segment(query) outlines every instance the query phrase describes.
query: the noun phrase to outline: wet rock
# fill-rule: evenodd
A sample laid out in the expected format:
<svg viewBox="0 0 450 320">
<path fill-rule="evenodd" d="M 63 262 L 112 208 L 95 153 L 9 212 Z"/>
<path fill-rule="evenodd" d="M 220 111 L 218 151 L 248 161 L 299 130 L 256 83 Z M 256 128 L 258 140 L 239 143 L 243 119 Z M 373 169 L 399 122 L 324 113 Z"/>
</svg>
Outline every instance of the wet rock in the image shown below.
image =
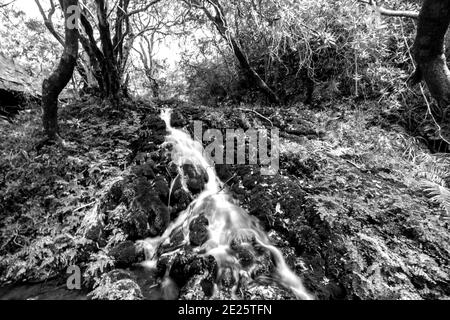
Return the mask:
<svg viewBox="0 0 450 320">
<path fill-rule="evenodd" d="M 297 300 L 294 294 L 289 291 L 285 289 L 281 288 L 275 284 L 269 284 L 265 285 L 260 285 L 252 286 L 243 290 L 242 289 L 243 295 L 243 299 L 246 300 Z"/>
<path fill-rule="evenodd" d="M 255 256 L 251 249 L 243 246 L 241 246 L 236 249 L 237 257 L 240 263 L 243 268 L 248 268 L 250 267 L 254 264 L 255 260 Z"/>
<path fill-rule="evenodd" d="M 142 292 L 140 287 L 134 280 L 130 279 L 124 279 L 116 281 L 112 281 L 107 275 L 101 281 L 98 287 L 88 295 L 94 300 L 142 300 L 143 298 Z"/>
<path fill-rule="evenodd" d="M 155 236 L 161 235 L 166 229 L 170 222 L 170 215 L 168 207 L 163 203 L 157 195 L 153 194 L 149 194 L 139 200 L 147 215 L 148 219 L 150 235 Z"/>
<path fill-rule="evenodd" d="M 119 244 L 114 247 L 109 253 L 116 261 L 116 266 L 121 268 L 130 266 L 131 264 L 142 262 L 145 258 L 143 250 L 139 249 L 132 241 L 126 241 Z"/>
<path fill-rule="evenodd" d="M 180 212 L 184 211 L 190 204 L 192 200 L 190 194 L 180 187 L 180 188 L 174 191 L 173 192 L 170 198 L 171 206 L 171 220 L 177 219 L 176 218 Z"/>
<path fill-rule="evenodd" d="M 200 246 L 204 244 L 208 239 L 209 235 L 208 226 L 209 226 L 209 222 L 207 218 L 203 215 L 200 215 L 200 216 L 196 218 L 190 223 L 189 230 L 189 236 L 190 242 L 192 246 Z"/>
<path fill-rule="evenodd" d="M 250 209 L 251 207 L 250 215 L 252 215 L 259 219 L 260 222 L 266 231 L 273 225 L 273 214 L 275 211 L 272 201 L 267 193 L 263 192 L 253 193 L 250 200 Z"/>
<path fill-rule="evenodd" d="M 154 183 L 154 189 L 158 195 L 162 202 L 166 203 L 168 202 L 169 194 L 169 187 L 168 183 L 164 177 L 160 175 L 159 175 L 155 178 Z"/>
<path fill-rule="evenodd" d="M 215 279 L 217 275 L 217 263 L 214 258 L 210 256 L 206 257 L 201 257 L 194 254 L 191 252 L 189 253 L 182 253 L 177 255 L 173 263 L 169 273 L 170 278 L 176 283 L 179 288 L 184 287 L 192 277 L 206 273 L 212 276 L 211 277 Z"/>
<path fill-rule="evenodd" d="M 174 127 L 182 127 L 186 126 L 189 122 L 183 115 L 181 112 L 175 112 L 172 114 L 171 121 L 171 126 Z"/>
<path fill-rule="evenodd" d="M 233 172 L 231 169 L 230 165 L 224 164 L 216 164 L 215 167 L 217 175 L 221 181 L 225 182 L 228 181 L 230 185 L 231 183 L 232 182 L 228 180 L 233 177 Z M 237 179 L 238 178 L 233 179 L 236 181 Z"/>
<path fill-rule="evenodd" d="M 283 156 L 286 158 L 281 161 L 283 164 L 282 169 L 286 169 L 288 173 L 298 177 L 308 178 L 312 178 L 313 173 L 320 169 L 320 165 L 313 158 L 309 158 L 301 159 L 299 155 L 288 154 L 288 156 Z"/>
<path fill-rule="evenodd" d="M 186 163 L 182 165 L 182 169 L 186 180 L 186 184 L 190 192 L 197 194 L 204 190 L 205 185 L 208 181 L 208 176 L 206 171 L 202 168 L 197 168 L 191 163 Z"/>
<path fill-rule="evenodd" d="M 234 275 L 232 270 L 230 268 L 226 268 L 224 271 L 223 269 L 219 276 L 220 281 L 221 285 L 225 288 L 230 289 L 234 286 L 239 279 L 236 279 Z"/>
<path fill-rule="evenodd" d="M 154 165 L 152 161 L 151 163 L 147 163 L 143 165 L 135 166 L 132 170 L 133 174 L 134 174 L 139 177 L 144 177 L 148 179 L 153 179 L 155 178 L 155 174 L 153 170 L 154 169 Z"/>
<path fill-rule="evenodd" d="M 127 237 L 132 240 L 137 240 L 146 238 L 148 235 L 148 214 L 135 202 L 133 203 L 131 211 L 126 215 L 125 219 L 122 223 L 122 228 L 125 234 L 129 236 Z"/>
<path fill-rule="evenodd" d="M 250 190 L 254 189 L 257 185 L 258 185 L 259 181 L 258 177 L 257 177 L 253 175 L 248 175 L 244 176 L 242 183 L 244 187 Z"/>
</svg>

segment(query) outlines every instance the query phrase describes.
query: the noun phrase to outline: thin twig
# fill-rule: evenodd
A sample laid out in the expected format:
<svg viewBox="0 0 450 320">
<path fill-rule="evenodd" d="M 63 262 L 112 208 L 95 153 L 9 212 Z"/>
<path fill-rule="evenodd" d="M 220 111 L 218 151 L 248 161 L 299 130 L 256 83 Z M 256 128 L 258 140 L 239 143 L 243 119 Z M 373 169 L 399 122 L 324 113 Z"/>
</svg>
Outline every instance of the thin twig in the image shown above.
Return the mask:
<svg viewBox="0 0 450 320">
<path fill-rule="evenodd" d="M 74 213 L 79 211 L 83 209 L 91 206 L 95 204 L 97 202 L 95 201 L 90 203 L 89 203 L 78 208 L 73 211 Z"/>
</svg>

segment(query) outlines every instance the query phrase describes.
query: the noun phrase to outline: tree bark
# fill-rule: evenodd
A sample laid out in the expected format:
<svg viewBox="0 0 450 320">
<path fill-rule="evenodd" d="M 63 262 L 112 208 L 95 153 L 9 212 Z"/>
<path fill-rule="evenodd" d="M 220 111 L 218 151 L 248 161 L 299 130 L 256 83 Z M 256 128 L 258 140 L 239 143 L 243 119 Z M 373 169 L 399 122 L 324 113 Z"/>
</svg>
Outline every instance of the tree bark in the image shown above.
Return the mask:
<svg viewBox="0 0 450 320">
<path fill-rule="evenodd" d="M 44 80 L 42 88 L 43 127 L 49 139 L 54 140 L 58 137 L 59 133 L 58 118 L 58 99 L 59 95 L 71 79 L 76 63 L 78 55 L 78 30 L 75 28 L 70 28 L 67 23 L 70 15 L 67 11 L 68 6 L 78 6 L 78 0 L 62 0 L 61 2 L 63 7 L 65 22 L 65 47 L 60 61 L 57 67 L 49 77 Z"/>
<path fill-rule="evenodd" d="M 104 56 L 104 63 L 105 65 L 103 69 L 104 73 L 106 94 L 112 101 L 114 103 L 118 102 L 121 82 L 120 80 L 119 71 L 115 57 L 114 50 L 114 46 L 112 40 L 109 21 L 108 22 L 107 7 L 107 3 L 103 0 L 95 0 L 97 7 L 98 26 L 102 47 L 102 52 Z"/>
<path fill-rule="evenodd" d="M 438 103 L 441 108 L 447 107 L 450 103 L 450 71 L 446 62 L 444 40 L 450 24 L 450 0 L 425 0 L 418 18 L 418 24 L 417 35 L 414 46 L 414 55 L 417 65 L 416 71 L 414 77 L 416 81 L 424 80 L 432 96 Z"/>
</svg>

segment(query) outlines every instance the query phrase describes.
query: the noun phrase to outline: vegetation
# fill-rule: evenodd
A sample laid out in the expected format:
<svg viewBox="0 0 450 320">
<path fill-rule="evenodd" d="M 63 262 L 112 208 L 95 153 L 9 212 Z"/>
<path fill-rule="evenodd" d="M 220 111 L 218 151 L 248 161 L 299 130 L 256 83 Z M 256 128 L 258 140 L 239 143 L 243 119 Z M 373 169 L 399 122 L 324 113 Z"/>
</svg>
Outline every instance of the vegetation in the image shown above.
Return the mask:
<svg viewBox="0 0 450 320">
<path fill-rule="evenodd" d="M 160 117 L 161 109 L 172 108 L 171 126 L 194 132 L 193 121 L 201 120 L 206 128 L 280 129 L 280 171 L 274 176 L 262 176 L 258 165 L 214 165 L 218 176 L 225 185 L 223 189 L 260 224 L 271 243 L 279 248 L 290 268 L 302 279 L 306 289 L 319 299 L 447 299 L 450 295 L 450 235 L 449 78 L 446 56 L 447 30 L 450 23 L 448 1 L 282 0 L 188 0 L 170 1 L 98 0 L 89 2 L 80 0 L 34 0 L 42 20 L 28 16 L 18 1 L 0 1 L 0 67 L 0 91 L 0 288 L 53 280 L 65 282 L 68 266 L 80 266 L 86 296 L 93 299 L 218 298 L 269 299 L 296 298 L 289 290 L 265 277 L 274 270 L 274 255 L 257 247 L 249 251 L 241 242 L 229 244 L 241 267 L 253 266 L 249 275 L 255 286 L 224 268 L 213 258 L 200 257 L 193 248 L 203 246 L 210 222 L 203 213 L 189 223 L 188 237 L 175 227 L 166 242 L 150 249 L 183 212 L 192 212 L 199 193 L 206 188 L 208 174 L 170 157 L 171 146 L 164 143 L 169 132 Z M 43 90 L 41 96 L 17 86 L 17 78 L 10 69 L 15 65 Z M 245 234 L 242 243 L 258 242 Z M 240 293 L 233 293 L 234 281 L 240 285 Z M 220 283 L 219 292 L 212 292 L 213 283 Z M 154 262 L 150 276 L 145 267 Z M 19 298 L 37 298 L 24 294 Z"/>
</svg>

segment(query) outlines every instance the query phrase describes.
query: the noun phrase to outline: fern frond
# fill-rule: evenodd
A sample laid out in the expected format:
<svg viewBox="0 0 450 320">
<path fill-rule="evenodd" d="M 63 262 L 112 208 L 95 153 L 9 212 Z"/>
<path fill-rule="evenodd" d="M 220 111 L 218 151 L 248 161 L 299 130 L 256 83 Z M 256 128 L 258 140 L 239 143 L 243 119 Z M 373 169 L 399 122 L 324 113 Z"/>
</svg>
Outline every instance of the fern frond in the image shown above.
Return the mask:
<svg viewBox="0 0 450 320">
<path fill-rule="evenodd" d="M 434 182 L 425 180 L 422 180 L 420 183 L 421 188 L 431 197 L 430 200 L 434 202 L 439 204 L 447 213 L 448 214 L 450 214 L 450 190 L 444 186 Z"/>
</svg>

